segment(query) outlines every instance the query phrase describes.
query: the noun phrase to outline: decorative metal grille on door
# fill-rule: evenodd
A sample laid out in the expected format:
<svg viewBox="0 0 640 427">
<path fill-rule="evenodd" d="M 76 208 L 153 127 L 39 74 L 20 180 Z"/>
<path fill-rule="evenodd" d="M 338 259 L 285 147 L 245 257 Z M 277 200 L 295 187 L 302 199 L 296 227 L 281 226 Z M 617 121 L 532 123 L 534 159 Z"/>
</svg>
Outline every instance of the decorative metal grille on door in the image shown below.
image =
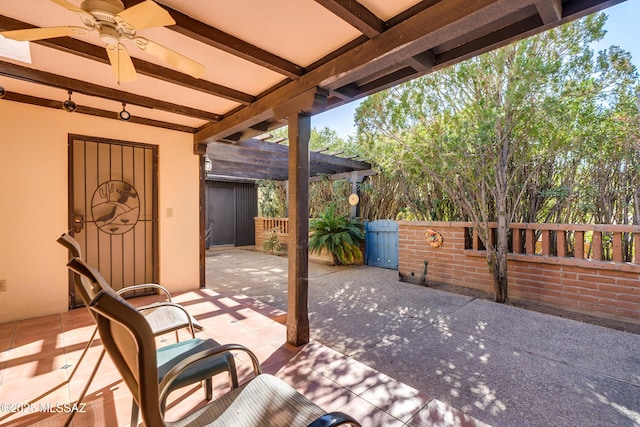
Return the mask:
<svg viewBox="0 0 640 427">
<path fill-rule="evenodd" d="M 158 278 L 157 231 L 157 146 L 83 137 L 71 136 L 70 141 L 69 159 L 70 169 L 70 225 L 75 238 L 80 242 L 85 259 L 102 273 L 115 289 L 134 284 L 156 282 Z M 77 305 L 72 284 L 70 284 L 71 306 Z"/>
</svg>

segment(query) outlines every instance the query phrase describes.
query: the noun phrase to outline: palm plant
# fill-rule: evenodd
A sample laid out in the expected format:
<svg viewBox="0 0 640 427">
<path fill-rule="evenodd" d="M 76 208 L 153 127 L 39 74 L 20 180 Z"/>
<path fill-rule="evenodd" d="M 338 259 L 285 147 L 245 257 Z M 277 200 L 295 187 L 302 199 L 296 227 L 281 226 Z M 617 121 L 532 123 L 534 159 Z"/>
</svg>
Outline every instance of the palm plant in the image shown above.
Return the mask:
<svg viewBox="0 0 640 427">
<path fill-rule="evenodd" d="M 323 249 L 327 250 L 333 257 L 334 265 L 341 265 L 350 264 L 362 257 L 361 244 L 364 240 L 364 229 L 363 225 L 359 220 L 336 214 L 334 205 L 330 204 L 322 214 L 316 219 L 311 221 L 310 226 L 309 248 L 310 252 L 320 253 Z"/>
</svg>

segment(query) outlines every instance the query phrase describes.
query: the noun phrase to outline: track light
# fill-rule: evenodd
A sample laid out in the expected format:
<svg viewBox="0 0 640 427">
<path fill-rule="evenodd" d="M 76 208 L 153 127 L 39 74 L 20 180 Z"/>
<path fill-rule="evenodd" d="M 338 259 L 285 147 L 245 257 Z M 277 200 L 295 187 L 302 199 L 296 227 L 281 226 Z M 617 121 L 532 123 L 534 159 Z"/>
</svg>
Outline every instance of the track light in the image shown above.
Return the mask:
<svg viewBox="0 0 640 427">
<path fill-rule="evenodd" d="M 4 96 L 6 95 L 6 89 L 5 91 L 4 87 L 0 86 L 0 99 L 5 97 Z"/>
<path fill-rule="evenodd" d="M 70 89 L 68 92 L 69 96 L 68 100 L 65 100 L 62 104 L 62 108 L 66 111 L 71 113 L 76 111 L 77 107 L 76 103 L 71 100 L 72 91 Z"/>
<path fill-rule="evenodd" d="M 131 114 L 125 109 L 126 105 L 126 104 L 124 101 L 122 104 L 123 108 L 121 112 L 119 114 L 119 118 L 124 121 L 128 121 L 131 117 Z"/>
</svg>

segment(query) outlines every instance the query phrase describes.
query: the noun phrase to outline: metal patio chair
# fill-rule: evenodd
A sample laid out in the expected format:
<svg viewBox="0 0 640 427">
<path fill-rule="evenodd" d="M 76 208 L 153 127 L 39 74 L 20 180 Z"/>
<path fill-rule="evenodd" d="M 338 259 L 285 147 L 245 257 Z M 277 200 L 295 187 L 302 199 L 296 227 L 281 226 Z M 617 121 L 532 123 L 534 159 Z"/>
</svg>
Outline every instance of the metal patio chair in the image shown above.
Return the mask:
<svg viewBox="0 0 640 427">
<path fill-rule="evenodd" d="M 171 295 L 167 289 L 157 284 L 140 284 L 126 287 L 118 291 L 118 295 L 135 290 L 146 288 L 153 288 L 164 294 L 169 301 L 157 302 L 136 308 L 144 317 L 151 329 L 153 335 L 158 336 L 175 331 L 177 343 L 159 348 L 157 357 L 159 374 L 159 381 L 181 359 L 189 355 L 219 345 L 213 340 L 203 340 L 195 337 L 195 329 L 201 330 L 202 326 L 180 305 L 171 302 Z M 229 371 L 229 379 L 231 388 L 237 387 L 237 379 L 234 360 L 232 354 L 228 353 L 222 355 L 215 360 L 208 361 L 206 369 L 201 369 L 197 375 L 183 375 L 175 384 L 172 390 L 204 380 L 205 384 L 205 398 L 210 401 L 213 396 L 212 376 L 225 371 Z M 69 233 L 64 233 L 57 241 L 69 250 L 73 258 L 81 259 L 81 249 L 79 243 Z M 93 295 L 91 286 L 87 286 L 79 275 L 74 274 L 77 292 L 84 305 L 88 308 Z M 82 402 L 97 372 L 105 353 L 103 349 L 76 403 Z M 66 382 L 70 382 L 95 339 L 98 330 L 97 325 Z M 181 328 L 188 328 L 192 336 L 190 340 L 180 342 L 178 332 Z M 132 405 L 131 425 L 137 425 L 138 417 L 138 409 L 135 399 Z M 65 425 L 69 424 L 75 414 L 71 412 Z M 97 320 L 90 309 L 93 320 Z"/>
<path fill-rule="evenodd" d="M 99 272 L 77 257 L 68 263 L 69 268 L 86 279 L 84 284 L 92 286 L 94 294 L 89 307 L 96 319 L 101 340 L 139 406 L 145 426 L 179 426 L 290 427 L 304 426 L 315 427 L 351 426 L 360 427 L 359 423 L 347 415 L 337 412 L 327 413 L 276 376 L 262 374 L 258 358 L 246 347 L 235 344 L 222 345 L 187 357 L 174 366 L 157 385 L 158 373 L 153 333 L 141 314 L 109 286 Z M 252 362 L 255 378 L 191 413 L 179 421 L 165 423 L 163 403 L 174 384 L 186 372 L 195 370 L 210 357 L 216 357 L 230 351 L 241 351 L 247 354 Z"/>
</svg>

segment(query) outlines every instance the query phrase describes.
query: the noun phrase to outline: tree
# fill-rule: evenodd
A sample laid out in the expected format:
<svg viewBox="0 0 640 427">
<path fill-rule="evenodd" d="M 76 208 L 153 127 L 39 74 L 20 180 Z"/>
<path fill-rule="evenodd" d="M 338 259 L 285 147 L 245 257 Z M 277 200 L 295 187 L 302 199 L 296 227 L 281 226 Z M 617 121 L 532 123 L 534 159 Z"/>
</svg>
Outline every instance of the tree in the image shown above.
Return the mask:
<svg viewBox="0 0 640 427">
<path fill-rule="evenodd" d="M 387 170 L 398 170 L 422 183 L 428 180 L 434 182 L 449 196 L 463 216 L 473 223 L 486 249 L 487 263 L 493 278 L 496 302 L 508 302 L 507 260 L 510 222 L 519 217 L 537 218 L 539 212 L 563 191 L 556 180 L 555 169 L 574 164 L 575 147 L 582 143 L 585 113 L 597 108 L 605 108 L 606 90 L 622 76 L 620 55 L 600 55 L 595 62 L 589 45 L 604 36 L 605 15 L 591 16 L 472 59 L 457 65 L 372 96 L 362 103 L 356 113 L 359 143 L 370 151 L 378 166 Z M 496 237 L 492 236 L 490 222 L 497 222 Z M 574 177 L 567 173 L 565 183 L 570 186 Z"/>
</svg>

